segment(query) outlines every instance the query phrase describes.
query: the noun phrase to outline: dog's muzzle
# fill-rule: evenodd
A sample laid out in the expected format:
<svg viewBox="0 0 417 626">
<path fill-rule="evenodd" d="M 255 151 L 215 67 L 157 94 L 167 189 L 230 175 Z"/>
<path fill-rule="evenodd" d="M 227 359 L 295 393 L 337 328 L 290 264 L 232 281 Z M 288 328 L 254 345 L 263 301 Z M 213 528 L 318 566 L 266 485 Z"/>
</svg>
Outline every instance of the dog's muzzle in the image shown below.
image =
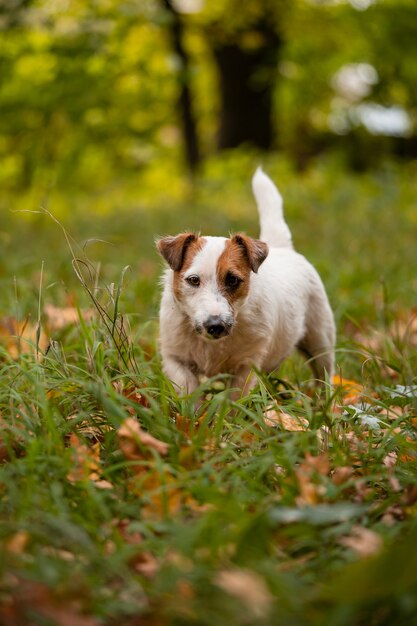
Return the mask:
<svg viewBox="0 0 417 626">
<path fill-rule="evenodd" d="M 220 316 L 210 316 L 203 324 L 204 331 L 207 336 L 212 339 L 219 339 L 226 336 L 230 333 L 231 328 L 231 324 L 226 323 Z"/>
</svg>

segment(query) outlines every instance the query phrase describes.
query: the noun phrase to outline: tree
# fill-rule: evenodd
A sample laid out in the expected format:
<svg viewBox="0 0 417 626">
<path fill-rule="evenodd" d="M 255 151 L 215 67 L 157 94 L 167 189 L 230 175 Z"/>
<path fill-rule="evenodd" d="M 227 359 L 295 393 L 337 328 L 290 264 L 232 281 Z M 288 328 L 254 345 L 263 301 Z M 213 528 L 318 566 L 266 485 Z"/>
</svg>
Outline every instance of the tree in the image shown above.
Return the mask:
<svg viewBox="0 0 417 626">
<path fill-rule="evenodd" d="M 219 149 L 233 148 L 245 143 L 250 143 L 261 149 L 268 150 L 273 144 L 274 135 L 273 112 L 273 97 L 276 79 L 276 67 L 281 44 L 280 36 L 269 26 L 266 20 L 254 25 L 251 34 L 258 43 L 253 47 L 247 47 L 237 40 L 230 43 L 213 41 L 213 50 L 218 70 L 221 101 L 218 143 Z"/>
<path fill-rule="evenodd" d="M 169 16 L 169 29 L 173 48 L 181 64 L 181 70 L 178 74 L 179 84 L 178 108 L 181 120 L 184 140 L 186 162 L 191 172 L 195 171 L 200 161 L 200 152 L 195 118 L 193 108 L 192 96 L 190 82 L 189 78 L 190 66 L 189 56 L 183 42 L 183 26 L 180 14 L 171 0 L 162 0 L 162 4 Z"/>
</svg>

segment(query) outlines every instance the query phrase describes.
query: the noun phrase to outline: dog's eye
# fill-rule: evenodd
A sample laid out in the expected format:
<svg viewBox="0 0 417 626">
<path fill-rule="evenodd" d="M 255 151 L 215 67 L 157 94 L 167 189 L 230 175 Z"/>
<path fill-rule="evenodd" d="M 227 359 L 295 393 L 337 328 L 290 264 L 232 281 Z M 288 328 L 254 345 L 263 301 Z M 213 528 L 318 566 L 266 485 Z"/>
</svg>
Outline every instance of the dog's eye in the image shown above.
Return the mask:
<svg viewBox="0 0 417 626">
<path fill-rule="evenodd" d="M 195 287 L 198 287 L 200 284 L 200 280 L 199 276 L 195 275 L 191 275 L 186 278 L 187 283 Z"/>
<path fill-rule="evenodd" d="M 238 288 L 242 281 L 242 279 L 235 275 L 231 273 L 227 273 L 225 280 L 225 283 L 227 288 L 233 290 Z"/>
</svg>

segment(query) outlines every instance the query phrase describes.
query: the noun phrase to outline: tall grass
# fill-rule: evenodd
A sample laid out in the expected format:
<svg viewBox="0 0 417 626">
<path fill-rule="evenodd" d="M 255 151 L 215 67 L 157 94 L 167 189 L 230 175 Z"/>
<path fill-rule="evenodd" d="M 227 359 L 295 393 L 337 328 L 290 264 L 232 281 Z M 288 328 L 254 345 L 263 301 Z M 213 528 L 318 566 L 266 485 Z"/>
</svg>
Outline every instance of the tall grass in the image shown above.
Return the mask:
<svg viewBox="0 0 417 626">
<path fill-rule="evenodd" d="M 123 210 L 115 217 L 85 211 L 85 199 L 75 198 L 75 217 L 59 219 L 81 245 L 70 249 L 60 227 L 45 214 L 29 217 L 15 214 L 8 221 L 8 242 L 3 249 L 0 404 L 0 622 L 7 624 L 194 624 L 211 626 L 221 624 L 345 625 L 415 623 L 417 575 L 415 551 L 417 486 L 416 461 L 416 325 L 412 310 L 414 299 L 415 184 L 396 168 L 356 178 L 330 168 L 318 167 L 297 179 L 279 160 L 268 165 L 284 192 L 287 213 L 298 247 L 320 268 L 335 308 L 339 331 L 337 359 L 339 374 L 355 383 L 331 386 L 320 396 L 303 361 L 295 356 L 276 375 L 261 376 L 251 395 L 232 402 L 225 376 L 204 382 L 197 395 L 205 401 L 197 411 L 195 397 L 180 398 L 162 373 L 157 348 L 158 260 L 153 250 L 153 236 L 191 227 L 215 234 L 238 228 L 256 234 L 256 218 L 245 177 L 253 163 L 224 161 L 221 168 L 213 162 L 194 193 L 172 205 Z M 147 434 L 168 445 L 166 452 L 122 431 L 132 417 Z M 76 322 L 53 325 L 44 308 L 53 301 L 65 321 L 64 306 L 77 311 Z M 96 314 L 85 318 L 88 307 Z"/>
</svg>

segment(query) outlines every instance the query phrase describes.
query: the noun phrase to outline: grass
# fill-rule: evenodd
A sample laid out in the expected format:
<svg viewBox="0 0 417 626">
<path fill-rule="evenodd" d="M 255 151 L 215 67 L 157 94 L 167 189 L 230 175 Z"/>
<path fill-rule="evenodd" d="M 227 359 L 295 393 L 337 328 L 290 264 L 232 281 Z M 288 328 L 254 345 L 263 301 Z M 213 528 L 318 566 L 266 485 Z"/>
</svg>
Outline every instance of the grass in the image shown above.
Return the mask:
<svg viewBox="0 0 417 626">
<path fill-rule="evenodd" d="M 162 374 L 157 348 L 158 275 L 161 266 L 153 250 L 153 236 L 190 227 L 218 233 L 241 227 L 256 235 L 256 222 L 247 186 L 241 186 L 254 163 L 228 160 L 210 163 L 199 184 L 168 207 L 155 192 L 155 205 L 130 207 L 131 190 L 125 185 L 116 221 L 107 211 L 86 210 L 86 197 L 72 197 L 73 215 L 60 218 L 81 245 L 72 244 L 84 285 L 74 272 L 71 252 L 60 227 L 45 215 L 10 214 L 0 232 L 3 241 L 0 406 L 0 622 L 10 626 L 25 624 L 90 626 L 283 624 L 300 626 L 417 623 L 416 504 L 417 500 L 416 439 L 417 434 L 415 288 L 415 182 L 393 166 L 358 178 L 323 164 L 297 178 L 277 159 L 266 166 L 283 187 L 296 244 L 320 269 L 334 305 L 339 330 L 338 365 L 341 376 L 355 383 L 336 385 L 318 397 L 302 359 L 292 358 L 275 376 L 260 376 L 258 387 L 249 396 L 232 403 L 224 377 L 206 381 L 200 391 L 207 399 L 199 412 L 195 410 L 195 398 L 179 398 Z M 37 208 L 20 200 L 10 202 L 13 208 Z M 83 318 L 88 307 L 97 311 L 92 318 Z"/>
</svg>

